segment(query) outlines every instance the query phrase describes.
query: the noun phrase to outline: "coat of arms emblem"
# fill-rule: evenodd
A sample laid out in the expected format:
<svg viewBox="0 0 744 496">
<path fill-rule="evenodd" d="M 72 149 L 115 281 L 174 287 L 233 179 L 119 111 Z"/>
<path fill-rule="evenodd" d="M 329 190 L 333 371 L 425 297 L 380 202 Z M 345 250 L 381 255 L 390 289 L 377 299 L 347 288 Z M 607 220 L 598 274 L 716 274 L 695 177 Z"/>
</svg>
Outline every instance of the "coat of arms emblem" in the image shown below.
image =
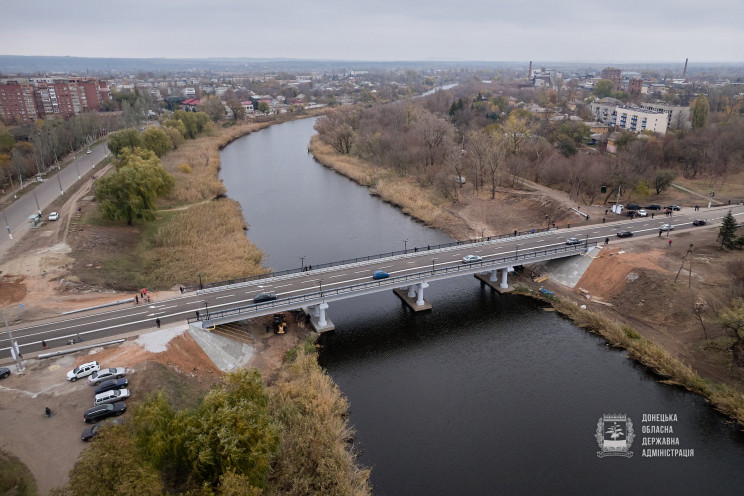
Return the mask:
<svg viewBox="0 0 744 496">
<path fill-rule="evenodd" d="M 598 421 L 595 437 L 601 450 L 597 452 L 597 456 L 601 458 L 609 456 L 621 456 L 629 458 L 634 454 L 630 450 L 634 437 L 634 433 L 631 418 L 624 414 L 604 414 Z"/>
</svg>

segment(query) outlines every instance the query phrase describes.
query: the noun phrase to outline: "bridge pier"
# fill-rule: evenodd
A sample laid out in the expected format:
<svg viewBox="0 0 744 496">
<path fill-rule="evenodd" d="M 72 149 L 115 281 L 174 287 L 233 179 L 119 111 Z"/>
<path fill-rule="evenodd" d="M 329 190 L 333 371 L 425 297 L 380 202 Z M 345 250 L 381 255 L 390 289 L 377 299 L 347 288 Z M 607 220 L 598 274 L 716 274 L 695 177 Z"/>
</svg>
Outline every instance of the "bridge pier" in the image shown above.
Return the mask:
<svg viewBox="0 0 744 496">
<path fill-rule="evenodd" d="M 509 266 L 501 269 L 495 269 L 486 274 L 481 274 L 477 273 L 473 276 L 499 293 L 504 293 L 513 292 L 513 287 L 508 286 L 508 276 Z M 501 281 L 499 282 L 498 271 L 501 270 Z"/>
<path fill-rule="evenodd" d="M 416 312 L 420 311 L 431 310 L 432 305 L 424 300 L 422 291 L 430 285 L 423 280 L 421 283 L 408 286 L 408 288 L 397 288 L 392 291 L 411 309 Z"/>
<path fill-rule="evenodd" d="M 307 314 L 311 316 L 310 322 L 316 332 L 321 333 L 334 330 L 336 326 L 326 316 L 326 311 L 329 307 L 328 303 L 322 302 L 322 303 L 308 307 L 303 307 L 302 310 Z"/>
</svg>

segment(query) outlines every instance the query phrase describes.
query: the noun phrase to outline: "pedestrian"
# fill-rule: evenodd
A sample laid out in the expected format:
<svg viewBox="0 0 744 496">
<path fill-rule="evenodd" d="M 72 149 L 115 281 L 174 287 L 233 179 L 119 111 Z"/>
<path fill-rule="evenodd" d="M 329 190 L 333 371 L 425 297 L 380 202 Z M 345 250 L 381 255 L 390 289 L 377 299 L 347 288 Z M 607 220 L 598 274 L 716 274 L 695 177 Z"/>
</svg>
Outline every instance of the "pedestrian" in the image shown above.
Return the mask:
<svg viewBox="0 0 744 496">
<path fill-rule="evenodd" d="M 672 244 L 672 239 L 669 239 L 668 244 L 670 248 Z"/>
<path fill-rule="evenodd" d="M 606 237 L 605 240 L 604 244 L 607 245 L 609 242 L 609 237 Z"/>
<path fill-rule="evenodd" d="M 606 220 L 603 216 L 602 223 L 604 224 Z"/>
<path fill-rule="evenodd" d="M 660 228 L 659 233 L 659 237 L 663 236 L 662 235 L 662 231 L 663 232 Z"/>
<path fill-rule="evenodd" d="M 196 313 L 196 318 L 199 319 L 200 317 L 199 311 L 194 312 Z"/>
<path fill-rule="evenodd" d="M 514 231 L 514 235 L 516 238 L 517 234 L 517 230 Z"/>
<path fill-rule="evenodd" d="M 45 413 L 48 419 L 49 417 L 50 419 L 52 411 L 51 410 L 49 407 L 45 407 Z"/>
<path fill-rule="evenodd" d="M 137 294 L 135 297 L 135 303 L 138 304 L 139 302 L 139 297 Z"/>
<path fill-rule="evenodd" d="M 151 302 L 151 298 L 149 294 L 147 295 L 146 296 L 147 302 L 149 303 Z"/>
<path fill-rule="evenodd" d="M 139 296 L 143 298 L 144 298 L 144 295 L 142 291 L 141 290 Z"/>
<path fill-rule="evenodd" d="M 605 215 L 609 214 L 608 213 L 608 209 L 605 210 Z"/>
<path fill-rule="evenodd" d="M 654 214 L 652 211 L 651 218 L 653 219 L 654 218 Z"/>
<path fill-rule="evenodd" d="M 49 347 L 48 346 L 45 340 L 43 340 L 41 341 L 42 349 L 45 350 Z"/>
<path fill-rule="evenodd" d="M 161 322 L 159 318 L 156 318 L 155 323 L 156 323 L 156 327 L 159 328 L 161 327 Z"/>
<path fill-rule="evenodd" d="M 570 229 L 570 223 L 567 224 L 567 229 Z"/>
<path fill-rule="evenodd" d="M 182 294 L 184 293 L 184 289 L 181 285 L 181 287 L 179 287 L 180 293 Z"/>
</svg>

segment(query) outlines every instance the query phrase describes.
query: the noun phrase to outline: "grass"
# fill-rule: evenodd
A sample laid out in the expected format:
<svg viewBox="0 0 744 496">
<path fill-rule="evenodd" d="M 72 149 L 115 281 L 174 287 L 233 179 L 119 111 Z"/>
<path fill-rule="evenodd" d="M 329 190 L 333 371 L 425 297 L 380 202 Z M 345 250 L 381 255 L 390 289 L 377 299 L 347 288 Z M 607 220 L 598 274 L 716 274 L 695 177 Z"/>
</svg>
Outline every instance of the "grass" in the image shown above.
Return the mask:
<svg viewBox="0 0 744 496">
<path fill-rule="evenodd" d="M 37 494 L 36 483 L 29 469 L 19 460 L 15 457 L 0 451 L 0 494 L 6 496 L 34 496 Z"/>
</svg>

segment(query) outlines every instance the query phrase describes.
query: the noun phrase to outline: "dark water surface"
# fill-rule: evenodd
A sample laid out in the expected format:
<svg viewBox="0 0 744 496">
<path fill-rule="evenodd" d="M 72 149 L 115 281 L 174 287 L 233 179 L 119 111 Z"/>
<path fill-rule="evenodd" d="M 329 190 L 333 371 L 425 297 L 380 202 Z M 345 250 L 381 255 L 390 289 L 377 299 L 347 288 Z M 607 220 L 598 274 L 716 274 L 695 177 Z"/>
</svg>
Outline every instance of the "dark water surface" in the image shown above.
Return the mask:
<svg viewBox="0 0 744 496">
<path fill-rule="evenodd" d="M 657 382 L 655 377 L 604 342 L 527 298 L 497 295 L 470 276 L 434 282 L 424 295 L 433 305 L 433 312 L 414 315 L 391 293 L 381 293 L 332 303 L 327 313 L 338 329 L 325 338 L 320 361 L 348 398 L 361 462 L 371 467 L 375 495 L 604 494 L 744 494 L 744 435 L 697 396 Z M 230 196 L 241 202 L 249 228 L 248 237 L 269 255 L 265 263 L 277 270 L 298 267 L 302 255 L 307 265 L 403 248 L 403 239 L 408 239 L 408 247 L 445 242 L 448 236 L 422 226 L 368 194 L 367 190 L 315 163 L 305 148 L 313 132 L 311 119 L 274 126 L 234 142 L 222 152 L 222 175 Z M 629 449 L 634 456 L 599 458 L 595 431 L 602 414 L 626 414 L 632 421 L 635 438 Z M 693 457 L 643 458 L 644 448 L 694 449 Z M 675 438 L 679 446 L 643 446 L 644 438 Z M 643 422 L 643 414 L 675 414 L 677 421 Z M 674 434 L 645 434 L 642 428 L 671 426 Z"/>
</svg>

